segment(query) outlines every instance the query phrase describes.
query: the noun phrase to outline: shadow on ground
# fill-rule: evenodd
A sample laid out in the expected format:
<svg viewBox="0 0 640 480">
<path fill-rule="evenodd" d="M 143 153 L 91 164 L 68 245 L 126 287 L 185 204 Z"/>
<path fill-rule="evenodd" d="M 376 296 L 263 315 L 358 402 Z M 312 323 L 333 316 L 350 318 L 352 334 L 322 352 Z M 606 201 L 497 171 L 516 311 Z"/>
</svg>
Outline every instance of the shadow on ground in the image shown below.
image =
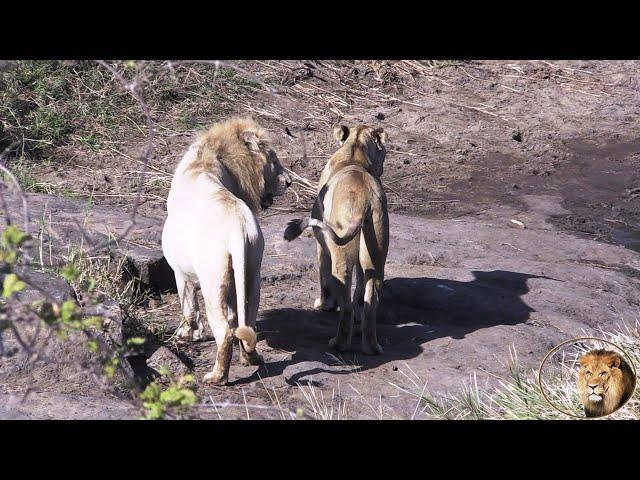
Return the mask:
<svg viewBox="0 0 640 480">
<path fill-rule="evenodd" d="M 549 278 L 529 274 L 499 270 L 495 271 L 473 271 L 474 280 L 467 282 L 429 278 L 394 278 L 384 281 L 382 301 L 378 313 L 378 336 L 385 353 L 377 356 L 366 356 L 360 352 L 360 327 L 355 325 L 351 351 L 340 353 L 328 350 L 327 342 L 335 334 L 339 314 L 320 312 L 314 310 L 285 308 L 268 310 L 258 318 L 258 330 L 269 347 L 293 353 L 292 359 L 267 363 L 251 376 L 234 381 L 232 385 L 240 385 L 282 374 L 287 367 L 304 362 L 308 366 L 309 362 L 321 363 L 327 367 L 302 368 L 285 379 L 288 384 L 295 385 L 303 378 L 321 373 L 351 373 L 359 366 L 360 371 L 376 368 L 389 362 L 411 359 L 423 353 L 423 344 L 438 338 L 447 337 L 459 339 L 476 330 L 498 325 L 514 325 L 526 322 L 534 310 L 521 299 L 529 291 L 527 280 L 533 278 Z M 336 365 L 354 367 L 344 370 L 335 370 Z M 333 358 L 332 365 L 325 363 Z"/>
</svg>

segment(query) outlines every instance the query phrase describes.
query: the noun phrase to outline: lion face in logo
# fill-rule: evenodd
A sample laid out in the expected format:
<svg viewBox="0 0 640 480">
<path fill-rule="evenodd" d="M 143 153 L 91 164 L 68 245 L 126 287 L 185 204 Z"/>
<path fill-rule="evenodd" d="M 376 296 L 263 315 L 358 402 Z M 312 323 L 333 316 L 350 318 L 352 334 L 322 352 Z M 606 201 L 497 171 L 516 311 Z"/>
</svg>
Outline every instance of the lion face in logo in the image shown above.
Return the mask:
<svg viewBox="0 0 640 480">
<path fill-rule="evenodd" d="M 609 414 L 622 406 L 631 395 L 635 384 L 635 377 L 630 367 L 618 353 L 602 349 L 589 352 L 579 359 L 580 367 L 577 386 L 587 417 L 595 417 Z"/>
</svg>

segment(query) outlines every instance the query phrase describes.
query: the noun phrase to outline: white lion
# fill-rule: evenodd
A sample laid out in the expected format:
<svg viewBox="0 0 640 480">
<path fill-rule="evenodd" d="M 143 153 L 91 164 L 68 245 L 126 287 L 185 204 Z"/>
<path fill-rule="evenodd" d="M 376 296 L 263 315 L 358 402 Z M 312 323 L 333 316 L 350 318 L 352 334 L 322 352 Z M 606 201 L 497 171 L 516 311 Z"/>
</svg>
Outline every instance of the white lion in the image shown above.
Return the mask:
<svg viewBox="0 0 640 480">
<path fill-rule="evenodd" d="M 260 299 L 260 271 L 264 245 L 264 239 L 255 213 L 272 205 L 274 196 L 281 195 L 292 182 L 269 145 L 266 133 L 254 120 L 246 118 L 234 118 L 214 125 L 191 145 L 179 164 L 173 178 L 167 202 L 168 217 L 165 223 L 162 238 L 163 253 L 174 272 L 183 314 L 182 323 L 177 332 L 178 337 L 196 340 L 201 339 L 204 331 L 196 296 L 197 284 L 202 291 L 207 318 L 217 345 L 217 354 L 214 369 L 205 375 L 204 381 L 226 385 L 231 360 L 233 339 L 239 339 L 242 363 L 255 365 L 263 361 L 255 350 L 257 339 L 254 329 Z"/>
</svg>

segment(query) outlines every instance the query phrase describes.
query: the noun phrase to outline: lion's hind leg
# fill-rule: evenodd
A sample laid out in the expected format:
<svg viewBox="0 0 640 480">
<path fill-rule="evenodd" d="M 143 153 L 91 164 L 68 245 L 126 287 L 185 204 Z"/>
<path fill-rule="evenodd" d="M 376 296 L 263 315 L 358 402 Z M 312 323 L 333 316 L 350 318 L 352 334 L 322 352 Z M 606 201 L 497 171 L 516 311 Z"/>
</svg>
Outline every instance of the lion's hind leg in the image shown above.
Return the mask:
<svg viewBox="0 0 640 480">
<path fill-rule="evenodd" d="M 200 314 L 197 298 L 197 289 L 195 284 L 177 271 L 175 276 L 182 313 L 182 317 L 180 325 L 176 331 L 177 337 L 189 340 L 201 340 L 204 335 L 204 326 Z"/>
<path fill-rule="evenodd" d="M 214 336 L 217 348 L 215 364 L 213 370 L 204 376 L 204 382 L 222 385 L 227 384 L 232 355 L 234 337 L 231 322 L 236 318 L 236 313 L 233 309 L 236 304 L 229 301 L 233 296 L 234 288 L 233 275 L 229 258 L 222 258 L 217 262 L 201 263 L 202 267 L 197 271 L 199 277 L 206 310 L 207 320 Z"/>
<path fill-rule="evenodd" d="M 226 385 L 228 378 L 232 355 L 234 337 L 227 318 L 227 310 L 226 305 L 221 305 L 219 301 L 209 298 L 205 295 L 206 310 L 208 322 L 213 332 L 217 348 L 215 364 L 213 370 L 204 376 L 204 382 L 220 385 Z M 221 289 L 215 289 L 207 293 L 216 295 Z"/>
<path fill-rule="evenodd" d="M 262 249 L 254 253 L 254 258 L 250 258 L 247 265 L 246 288 L 247 292 L 246 297 L 248 301 L 246 313 L 246 322 L 248 327 L 255 328 L 260 298 L 260 283 L 261 281 L 260 272 Z M 248 352 L 245 349 L 242 341 L 238 339 L 241 363 L 243 366 L 260 365 L 264 363 L 263 357 L 255 350 Z"/>
</svg>

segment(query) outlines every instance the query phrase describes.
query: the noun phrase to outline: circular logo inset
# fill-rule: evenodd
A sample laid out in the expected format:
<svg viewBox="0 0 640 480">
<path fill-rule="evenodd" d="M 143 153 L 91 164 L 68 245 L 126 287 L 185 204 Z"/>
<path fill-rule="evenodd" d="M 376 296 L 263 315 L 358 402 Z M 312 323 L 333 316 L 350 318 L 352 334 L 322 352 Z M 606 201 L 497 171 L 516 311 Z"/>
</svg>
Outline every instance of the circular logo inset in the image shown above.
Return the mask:
<svg viewBox="0 0 640 480">
<path fill-rule="evenodd" d="M 621 347 L 601 338 L 589 337 L 581 337 L 562 342 L 547 353 L 540 366 L 538 376 L 538 385 L 546 401 L 554 408 L 564 414 L 576 418 L 595 418 L 612 414 L 620 408 L 631 398 L 636 386 L 637 372 L 631 358 Z"/>
</svg>

